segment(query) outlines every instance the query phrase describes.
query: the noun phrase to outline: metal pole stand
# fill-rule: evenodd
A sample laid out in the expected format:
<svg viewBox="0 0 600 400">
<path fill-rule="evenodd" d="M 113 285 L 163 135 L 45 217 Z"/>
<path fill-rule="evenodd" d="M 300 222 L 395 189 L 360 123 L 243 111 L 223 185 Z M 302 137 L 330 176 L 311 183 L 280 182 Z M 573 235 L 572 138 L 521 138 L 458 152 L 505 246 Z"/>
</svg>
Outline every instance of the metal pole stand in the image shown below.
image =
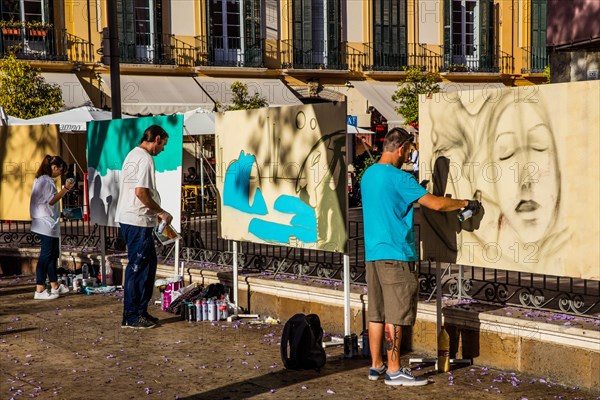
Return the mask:
<svg viewBox="0 0 600 400">
<path fill-rule="evenodd" d="M 441 266 L 441 262 L 436 261 L 436 285 L 432 294 L 436 293 L 436 332 L 439 333 L 442 325 L 442 286 L 441 282 L 442 278 Z M 435 364 L 435 369 L 438 370 L 438 358 L 409 358 L 409 364 Z M 449 359 L 450 365 L 472 365 L 472 359 Z M 444 273 L 447 273 L 450 268 L 450 263 Z M 460 267 L 459 273 L 462 275 L 463 269 Z M 462 276 L 459 278 L 459 282 L 462 283 Z M 459 296 L 461 292 L 459 288 Z"/>
<path fill-rule="evenodd" d="M 233 288 L 233 300 L 235 307 L 234 314 L 228 317 L 227 320 L 229 322 L 240 319 L 245 318 L 252 318 L 256 319 L 260 318 L 260 314 L 239 314 L 238 297 L 238 245 L 237 241 L 233 241 L 233 259 L 232 263 L 233 271 L 233 280 L 232 284 Z"/>
</svg>

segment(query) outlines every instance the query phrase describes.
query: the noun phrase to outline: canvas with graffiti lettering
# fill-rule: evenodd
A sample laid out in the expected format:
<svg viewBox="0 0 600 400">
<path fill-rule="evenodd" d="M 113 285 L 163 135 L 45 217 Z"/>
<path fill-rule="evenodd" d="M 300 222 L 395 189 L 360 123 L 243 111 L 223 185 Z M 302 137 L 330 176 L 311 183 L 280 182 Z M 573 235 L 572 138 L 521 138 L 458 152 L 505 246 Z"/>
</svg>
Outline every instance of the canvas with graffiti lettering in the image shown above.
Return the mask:
<svg viewBox="0 0 600 400">
<path fill-rule="evenodd" d="M 222 237 L 227 239 L 345 253 L 347 245 L 346 210 L 346 111 L 345 104 L 314 104 L 309 105 L 269 108 L 226 112 L 216 117 L 217 149 L 217 186 L 221 195 L 220 230 Z"/>
</svg>

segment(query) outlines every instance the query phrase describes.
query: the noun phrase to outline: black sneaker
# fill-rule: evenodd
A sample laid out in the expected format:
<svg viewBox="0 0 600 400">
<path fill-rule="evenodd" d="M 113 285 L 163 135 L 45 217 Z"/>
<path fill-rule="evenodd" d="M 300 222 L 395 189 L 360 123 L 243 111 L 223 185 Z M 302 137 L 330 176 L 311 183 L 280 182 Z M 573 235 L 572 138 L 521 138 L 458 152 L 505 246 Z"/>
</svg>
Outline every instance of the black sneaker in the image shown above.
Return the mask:
<svg viewBox="0 0 600 400">
<path fill-rule="evenodd" d="M 156 324 L 150 321 L 141 315 L 136 322 L 132 323 L 126 323 L 121 325 L 122 328 L 143 329 L 149 329 L 153 328 L 157 325 Z"/>
<path fill-rule="evenodd" d="M 158 320 L 160 319 L 151 315 L 147 312 L 141 315 L 149 321 L 155 324 L 158 324 L 160 320 Z"/>
</svg>

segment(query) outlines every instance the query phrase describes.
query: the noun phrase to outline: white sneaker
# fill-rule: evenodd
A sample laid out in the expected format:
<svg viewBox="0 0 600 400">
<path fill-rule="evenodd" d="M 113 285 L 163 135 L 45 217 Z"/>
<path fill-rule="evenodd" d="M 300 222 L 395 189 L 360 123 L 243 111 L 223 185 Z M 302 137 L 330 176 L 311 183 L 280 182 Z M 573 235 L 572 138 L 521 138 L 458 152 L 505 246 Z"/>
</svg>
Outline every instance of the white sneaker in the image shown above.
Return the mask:
<svg viewBox="0 0 600 400">
<path fill-rule="evenodd" d="M 63 284 L 60 284 L 58 288 L 54 289 L 53 287 L 51 290 L 51 294 L 56 294 L 57 296 L 60 295 L 65 294 L 69 292 L 69 288 Z"/>
<path fill-rule="evenodd" d="M 59 297 L 58 293 L 51 293 L 46 290 L 45 290 L 41 292 L 37 292 L 37 290 L 34 295 L 34 299 L 39 300 L 50 300 L 55 299 Z"/>
</svg>

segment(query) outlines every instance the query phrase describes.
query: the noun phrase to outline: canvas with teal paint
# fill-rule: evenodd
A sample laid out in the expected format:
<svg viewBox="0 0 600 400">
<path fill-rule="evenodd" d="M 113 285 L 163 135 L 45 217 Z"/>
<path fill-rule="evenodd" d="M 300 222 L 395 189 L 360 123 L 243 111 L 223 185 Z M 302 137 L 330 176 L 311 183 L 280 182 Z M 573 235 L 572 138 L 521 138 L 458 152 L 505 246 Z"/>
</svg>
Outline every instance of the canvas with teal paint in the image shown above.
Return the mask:
<svg viewBox="0 0 600 400">
<path fill-rule="evenodd" d="M 119 226 L 115 221 L 115 213 L 119 196 L 119 180 L 123 162 L 130 150 L 139 145 L 144 131 L 152 125 L 159 125 L 168 133 L 169 139 L 164 151 L 154 158 L 156 174 L 157 189 L 160 195 L 161 206 L 173 215 L 173 228 L 180 230 L 182 155 L 183 129 L 183 118 L 180 114 L 176 116 L 163 116 L 89 122 L 87 129 L 88 187 L 89 199 L 89 209 L 91 222 L 104 226 Z"/>
<path fill-rule="evenodd" d="M 217 185 L 221 199 L 219 216 L 221 237 L 228 239 L 345 253 L 347 244 L 346 213 L 347 208 L 345 148 L 346 142 L 346 108 L 344 103 L 308 105 L 236 111 L 221 113 L 216 116 L 217 152 Z"/>
</svg>

